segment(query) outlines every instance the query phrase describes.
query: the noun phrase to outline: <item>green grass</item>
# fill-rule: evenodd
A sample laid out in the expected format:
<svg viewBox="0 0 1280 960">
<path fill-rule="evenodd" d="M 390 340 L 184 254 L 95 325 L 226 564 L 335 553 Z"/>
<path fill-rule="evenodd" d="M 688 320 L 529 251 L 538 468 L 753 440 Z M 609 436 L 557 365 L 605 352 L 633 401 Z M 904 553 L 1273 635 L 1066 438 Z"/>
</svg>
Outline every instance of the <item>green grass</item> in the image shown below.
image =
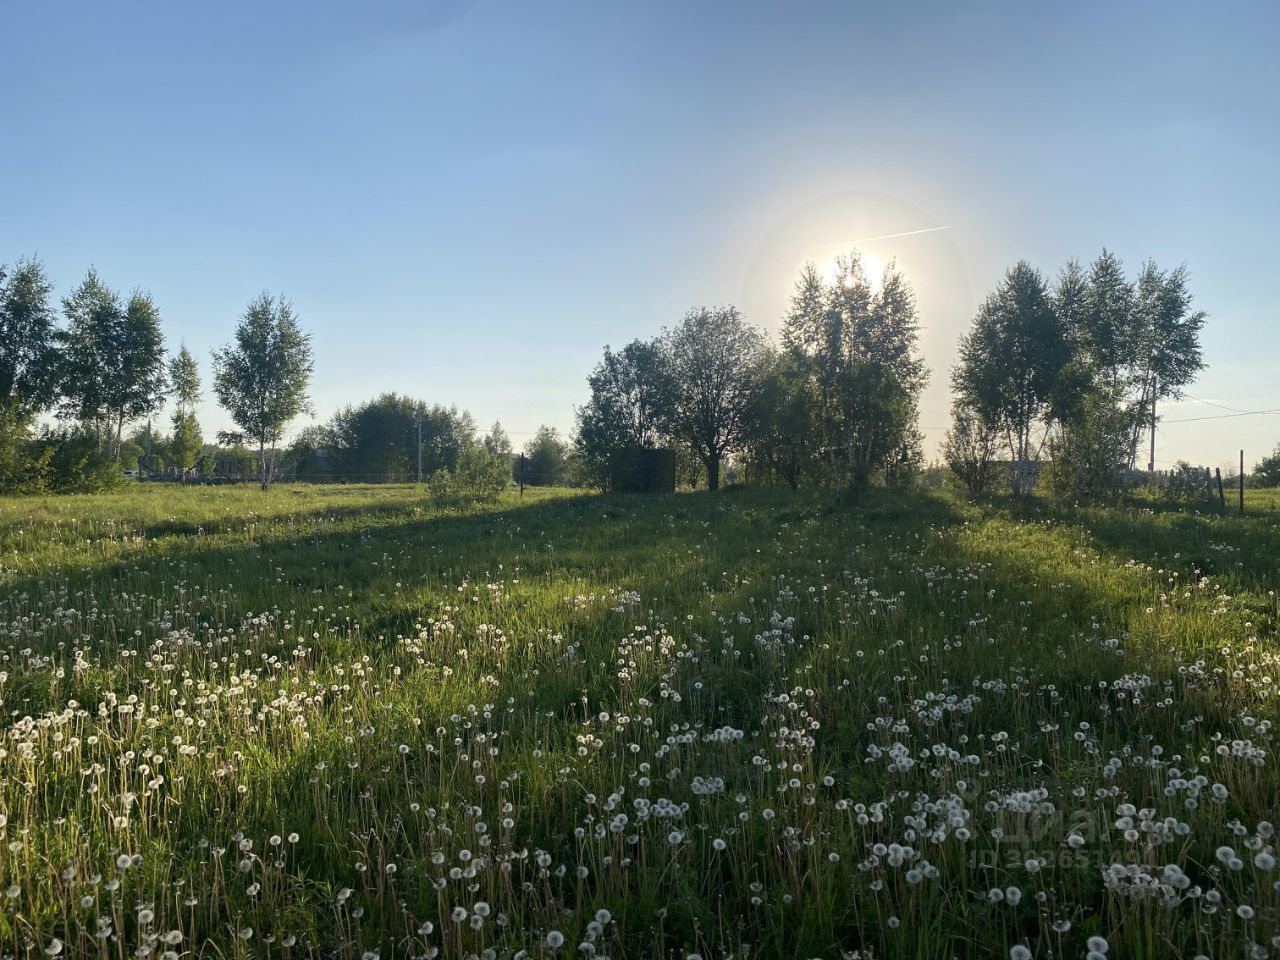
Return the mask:
<svg viewBox="0 0 1280 960">
<path fill-rule="evenodd" d="M 105 495 L 0 502 L 0 957 L 57 949 L 70 956 L 430 956 L 888 957 L 1085 956 L 1089 936 L 1106 937 L 1111 957 L 1269 956 L 1280 923 L 1272 825 L 1280 814 L 1273 725 L 1280 710 L 1280 655 L 1276 642 L 1280 499 L 1252 490 L 1246 517 L 1134 507 L 1064 511 L 1037 504 L 972 505 L 939 494 L 836 508 L 825 495 L 746 490 L 651 499 L 533 490 L 490 507 L 436 509 L 412 486 L 249 489 L 144 487 Z"/>
</svg>

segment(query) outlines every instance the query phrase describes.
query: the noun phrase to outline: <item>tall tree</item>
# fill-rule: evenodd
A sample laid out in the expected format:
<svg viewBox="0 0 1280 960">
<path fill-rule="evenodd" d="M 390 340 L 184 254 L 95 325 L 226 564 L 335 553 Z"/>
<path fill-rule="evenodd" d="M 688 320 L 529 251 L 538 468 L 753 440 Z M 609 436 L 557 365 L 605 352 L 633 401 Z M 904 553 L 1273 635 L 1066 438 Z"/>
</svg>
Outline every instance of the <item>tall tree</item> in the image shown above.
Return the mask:
<svg viewBox="0 0 1280 960">
<path fill-rule="evenodd" d="M 197 362 L 184 343 L 180 347 L 179 353 L 169 362 L 169 376 L 172 396 L 176 403 L 177 409 L 182 412 L 191 412 L 201 396 L 202 383 Z"/>
<path fill-rule="evenodd" d="M 165 394 L 164 342 L 159 323 L 159 312 L 149 295 L 136 290 L 125 303 L 101 281 L 92 268 L 82 283 L 63 301 L 68 327 L 61 335 L 63 342 L 63 415 L 73 417 L 93 429 L 101 447 L 105 444 L 110 456 L 118 456 L 124 426 L 159 409 Z"/>
<path fill-rule="evenodd" d="M 798 488 L 805 472 L 813 467 L 818 446 L 818 402 L 816 386 L 803 356 L 790 349 L 780 351 L 768 350 L 762 366 L 763 372 L 748 437 L 746 465 L 750 476 L 784 483 L 793 490 Z"/>
<path fill-rule="evenodd" d="M 475 442 L 475 423 L 470 414 L 456 408 L 432 404 L 390 391 L 364 403 L 339 409 L 328 423 L 328 451 L 332 457 L 332 469 L 344 476 L 387 482 L 416 476 L 419 437 L 421 441 L 423 476 L 428 477 L 441 470 L 455 473 L 460 453 Z"/>
<path fill-rule="evenodd" d="M 746 323 L 735 307 L 704 308 L 692 309 L 675 329 L 665 331 L 661 342 L 673 385 L 669 419 L 673 433 L 689 445 L 704 466 L 709 490 L 718 490 L 722 462 L 726 454 L 746 448 L 761 377 L 766 342 L 760 332 Z"/>
<path fill-rule="evenodd" d="M 961 339 L 959 363 L 953 374 L 953 390 L 964 401 L 961 408 L 966 417 L 976 417 L 1002 435 L 1011 461 L 1020 462 L 1038 459 L 1050 425 L 1050 401 L 1062 370 L 1072 353 L 1064 326 L 1055 314 L 1042 275 L 1023 260 L 1008 271 L 1000 284 L 980 308 L 970 331 Z M 1022 473 L 1016 470 L 1012 474 L 1015 493 L 1022 493 Z"/>
<path fill-rule="evenodd" d="M 37 413 L 47 408 L 56 396 L 58 351 L 55 333 L 55 316 L 50 304 L 52 286 L 38 260 L 19 260 L 11 270 L 0 264 L 0 406 L 21 415 Z"/>
<path fill-rule="evenodd" d="M 224 442 L 236 442 L 242 436 L 256 443 L 261 467 L 260 479 L 263 491 L 268 489 L 272 479 L 276 449 L 289 422 L 299 415 L 310 410 L 307 391 L 314 364 L 309 335 L 303 332 L 288 301 L 265 292 L 249 304 L 236 331 L 235 343 L 214 351 L 214 388 L 220 402 L 243 433 L 225 435 Z"/>
<path fill-rule="evenodd" d="M 1154 470 L 1154 444 L 1158 401 L 1177 397 L 1204 367 L 1199 338 L 1207 316 L 1206 312 L 1192 310 L 1192 296 L 1188 288 L 1189 274 L 1185 264 L 1169 272 L 1162 271 L 1149 260 L 1139 274 L 1133 312 L 1136 347 L 1136 373 L 1138 392 L 1130 452 L 1130 467 L 1136 467 L 1138 447 L 1144 430 L 1148 432 L 1151 448 L 1148 469 Z"/>
<path fill-rule="evenodd" d="M 22 260 L 11 271 L 0 263 L 0 492 L 10 493 L 39 489 L 43 481 L 43 466 L 32 454 L 32 432 L 36 416 L 53 402 L 57 392 L 59 355 L 53 313 L 49 303 L 52 286 L 37 260 Z"/>
<path fill-rule="evenodd" d="M 1079 329 L 1081 343 L 1090 362 L 1105 385 L 1122 394 L 1127 388 L 1127 380 L 1137 359 L 1137 339 L 1133 321 L 1134 289 L 1124 274 L 1122 262 L 1106 248 L 1090 267 Z"/>
<path fill-rule="evenodd" d="M 76 420 L 93 431 L 100 450 L 106 433 L 106 412 L 109 382 L 116 373 L 112 368 L 112 356 L 123 321 L 123 309 L 118 296 L 103 283 L 92 267 L 82 282 L 63 301 L 63 311 L 67 321 L 67 328 L 59 334 L 63 344 L 63 374 L 61 416 Z"/>
<path fill-rule="evenodd" d="M 587 404 L 577 409 L 577 429 L 574 444 L 587 469 L 602 488 L 609 473 L 609 464 L 614 457 L 630 448 L 656 448 L 662 442 L 672 402 L 672 382 L 665 355 L 659 342 L 635 340 L 615 352 L 606 346 L 603 358 L 588 378 L 591 396 Z"/>
<path fill-rule="evenodd" d="M 568 483 L 570 478 L 569 467 L 569 446 L 561 437 L 557 429 L 543 425 L 526 444 L 524 451 L 526 459 L 525 470 L 525 481 L 532 486 L 556 486 Z"/>
<path fill-rule="evenodd" d="M 885 269 L 872 296 L 865 326 L 855 313 L 846 327 L 846 367 L 842 377 L 842 404 L 851 493 L 856 497 L 878 471 L 891 486 L 902 482 L 920 462 L 922 441 L 918 426 L 918 400 L 929 374 L 918 352 L 918 324 L 914 293 L 903 275 L 892 262 Z"/>
<path fill-rule="evenodd" d="M 782 340 L 784 347 L 798 355 L 814 356 L 828 340 L 828 329 L 830 320 L 829 291 L 814 263 L 806 262 L 796 283 L 789 308 L 783 319 Z"/>
<path fill-rule="evenodd" d="M 176 407 L 173 419 L 173 437 L 170 446 L 170 458 L 179 467 L 184 484 L 189 472 L 198 460 L 203 449 L 203 439 L 194 409 L 200 398 L 202 385 L 197 362 L 184 343 L 177 354 L 169 363 L 169 378 Z"/>
<path fill-rule="evenodd" d="M 482 441 L 485 450 L 492 455 L 510 458 L 513 448 L 510 438 L 499 421 L 495 421 L 489 432 Z"/>
<path fill-rule="evenodd" d="M 115 419 L 117 445 L 125 425 L 152 414 L 161 408 L 167 393 L 167 376 L 163 335 L 161 331 L 159 311 L 150 295 L 135 289 L 125 306 L 120 381 L 108 391 L 109 408 Z"/>
<path fill-rule="evenodd" d="M 918 332 L 914 293 L 894 264 L 887 265 L 877 287 L 867 275 L 858 253 L 837 257 L 834 281 L 825 285 L 811 264 L 803 270 L 784 327 L 784 340 L 810 365 L 819 401 L 819 433 L 839 494 L 842 477 L 847 477 L 850 495 L 858 496 L 876 474 L 896 483 L 920 458 L 920 436 L 917 425 L 918 398 L 928 375 L 917 350 Z"/>
</svg>

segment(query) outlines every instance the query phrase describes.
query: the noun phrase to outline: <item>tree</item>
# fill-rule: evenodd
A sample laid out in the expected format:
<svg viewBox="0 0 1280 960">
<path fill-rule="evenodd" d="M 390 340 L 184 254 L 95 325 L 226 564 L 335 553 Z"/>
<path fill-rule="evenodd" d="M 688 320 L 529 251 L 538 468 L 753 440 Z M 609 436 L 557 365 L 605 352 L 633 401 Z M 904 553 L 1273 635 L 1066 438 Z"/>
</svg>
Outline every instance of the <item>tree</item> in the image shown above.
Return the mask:
<svg viewBox="0 0 1280 960">
<path fill-rule="evenodd" d="M 802 356 L 789 349 L 781 351 L 766 351 L 747 443 L 746 465 L 749 476 L 784 483 L 793 490 L 798 488 L 805 471 L 814 465 L 818 426 L 818 399 L 815 385 Z"/>
<path fill-rule="evenodd" d="M 1157 401 L 1180 397 L 1183 389 L 1204 368 L 1199 339 L 1207 314 L 1191 310 L 1192 296 L 1188 289 L 1189 273 L 1184 264 L 1170 272 L 1160 271 L 1152 261 L 1147 261 L 1139 275 L 1135 300 L 1133 326 L 1136 343 L 1136 375 L 1139 390 L 1130 449 L 1129 466 L 1136 467 L 1138 447 L 1144 430 L 1148 431 L 1151 442 L 1151 453 L 1148 469 L 1154 471 L 1154 445 Z"/>
<path fill-rule="evenodd" d="M 622 451 L 633 448 L 654 449 L 663 443 L 672 401 L 672 381 L 662 346 L 658 342 L 634 340 L 615 353 L 606 345 L 604 357 L 587 379 L 592 395 L 587 404 L 577 409 L 577 426 L 574 445 L 594 483 L 603 489 L 607 484 L 611 461 Z"/>
<path fill-rule="evenodd" d="M 511 463 L 509 454 L 492 451 L 482 444 L 471 444 L 460 452 L 455 478 L 458 489 L 476 500 L 488 502 L 495 500 L 511 484 Z"/>
<path fill-rule="evenodd" d="M 204 445 L 199 424 L 195 416 L 194 407 L 201 397 L 201 381 L 196 360 L 183 343 L 177 356 L 172 359 L 169 365 L 169 377 L 176 408 L 173 418 L 173 435 L 169 450 L 171 461 L 178 467 L 184 484 L 190 470 L 195 466 L 203 450 Z"/>
<path fill-rule="evenodd" d="M 0 492 L 11 493 L 34 491 L 42 486 L 43 464 L 33 456 L 33 430 L 36 417 L 52 403 L 57 391 L 59 358 L 53 315 L 49 302 L 52 287 L 39 261 L 26 260 L 17 262 L 12 271 L 0 264 Z"/>
<path fill-rule="evenodd" d="M 951 471 L 964 485 L 969 495 L 978 495 L 990 489 L 994 455 L 999 444 L 999 428 L 984 417 L 983 412 L 967 399 L 960 397 L 954 402 L 952 410 L 952 423 L 943 440 L 943 457 Z"/>
<path fill-rule="evenodd" d="M 704 308 L 691 310 L 676 329 L 664 331 L 661 343 L 672 382 L 669 419 L 672 433 L 690 446 L 705 468 L 708 490 L 718 490 L 723 457 L 746 446 L 760 382 L 765 343 L 761 333 L 746 323 L 734 307 Z"/>
<path fill-rule="evenodd" d="M 58 355 L 53 312 L 49 302 L 52 286 L 38 260 L 20 260 L 11 271 L 0 264 L 0 406 L 14 414 L 36 414 L 47 408 L 55 398 L 58 382 Z"/>
<path fill-rule="evenodd" d="M 159 312 L 149 295 L 136 290 L 125 303 L 101 281 L 92 268 L 82 283 L 63 302 L 68 328 L 60 334 L 63 345 L 63 416 L 76 419 L 93 431 L 100 448 L 105 444 L 109 457 L 118 457 L 124 426 L 159 409 L 165 394 L 164 340 L 159 325 Z"/>
<path fill-rule="evenodd" d="M 962 414 L 969 421 L 975 420 L 1002 436 L 1011 461 L 1022 462 L 1038 459 L 1050 425 L 1050 401 L 1063 368 L 1070 359 L 1071 351 L 1065 328 L 1055 313 L 1041 274 L 1022 260 L 1007 272 L 999 286 L 983 303 L 970 331 L 960 340 L 960 360 L 952 378 L 954 393 L 963 400 Z M 1021 493 L 1021 473 L 1013 470 L 1014 493 Z"/>
<path fill-rule="evenodd" d="M 1137 342 L 1133 318 L 1134 288 L 1125 277 L 1121 261 L 1106 248 L 1090 267 L 1078 326 L 1076 330 L 1078 342 L 1096 372 L 1113 391 L 1122 391 L 1129 385 L 1124 381 L 1136 362 Z"/>
<path fill-rule="evenodd" d="M 525 482 L 533 486 L 556 486 L 566 484 L 570 478 L 569 446 L 561 437 L 557 429 L 545 426 L 540 427 L 525 447 Z"/>
<path fill-rule="evenodd" d="M 857 252 L 837 258 L 834 282 L 825 285 L 811 263 L 802 272 L 783 330 L 784 342 L 808 363 L 818 396 L 818 438 L 826 453 L 838 495 L 842 476 L 847 477 L 849 494 L 857 498 L 877 473 L 893 485 L 905 482 L 920 459 L 921 442 L 917 422 L 918 397 L 928 374 L 917 352 L 918 331 L 914 295 L 905 279 L 892 263 L 886 267 L 877 288 L 866 275 Z"/>
<path fill-rule="evenodd" d="M 237 329 L 235 343 L 214 351 L 214 388 L 220 402 L 243 433 L 226 435 L 222 442 L 236 442 L 241 435 L 258 444 L 261 489 L 267 490 L 271 484 L 276 449 L 290 420 L 310 410 L 307 391 L 314 364 L 309 335 L 303 333 L 294 314 L 292 305 L 282 297 L 274 298 L 265 292 L 249 304 Z"/>
<path fill-rule="evenodd" d="M 327 424 L 313 424 L 305 427 L 298 431 L 287 448 L 286 457 L 292 465 L 293 475 L 300 479 L 323 479 L 331 476 L 334 466 L 332 460 L 333 438 Z"/>
<path fill-rule="evenodd" d="M 442 470 L 455 473 L 460 453 L 475 442 L 475 424 L 470 414 L 455 407 L 432 405 L 405 395 L 389 392 L 364 403 L 339 409 L 327 424 L 327 448 L 335 472 L 343 476 L 387 482 L 417 477 L 418 443 L 421 437 L 421 460 L 424 478 Z"/>
<path fill-rule="evenodd" d="M 1271 454 L 1265 457 L 1256 464 L 1250 476 L 1251 484 L 1258 487 L 1280 487 L 1280 444 L 1278 444 Z"/>
<path fill-rule="evenodd" d="M 491 454 L 506 458 L 508 467 L 513 449 L 511 440 L 499 421 L 495 421 L 489 432 L 484 438 L 482 442 L 484 449 Z"/>
</svg>

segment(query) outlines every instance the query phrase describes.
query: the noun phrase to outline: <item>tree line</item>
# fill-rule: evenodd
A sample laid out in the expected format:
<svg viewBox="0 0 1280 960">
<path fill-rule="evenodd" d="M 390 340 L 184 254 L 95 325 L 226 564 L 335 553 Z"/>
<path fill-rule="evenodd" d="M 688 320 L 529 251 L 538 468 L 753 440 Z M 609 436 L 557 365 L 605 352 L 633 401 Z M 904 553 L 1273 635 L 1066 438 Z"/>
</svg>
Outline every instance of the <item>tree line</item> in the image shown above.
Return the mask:
<svg viewBox="0 0 1280 960">
<path fill-rule="evenodd" d="M 33 258 L 0 270 L 0 489 L 86 489 L 119 473 L 145 439 L 183 479 L 212 454 L 240 458 L 265 488 L 279 471 L 281 457 L 295 478 L 370 481 L 421 479 L 474 491 L 493 491 L 508 483 L 610 485 L 612 463 L 632 451 L 674 448 L 681 480 L 717 489 L 724 479 L 789 486 L 822 485 L 855 499 L 873 484 L 900 488 L 912 482 L 924 462 L 917 404 L 928 375 L 919 353 L 916 297 L 895 263 L 873 278 L 854 252 L 837 258 L 827 278 L 809 263 L 798 276 L 776 343 L 731 306 L 697 307 L 653 338 L 608 348 L 587 379 L 589 394 L 569 439 L 543 426 L 518 456 L 499 422 L 482 437 L 468 412 L 392 393 L 338 410 L 328 421 L 302 429 L 286 447 L 288 425 L 311 408 L 307 393 L 313 368 L 311 343 L 287 299 L 265 293 L 248 303 L 229 344 L 212 352 L 213 391 L 238 429 L 218 434 L 219 448 L 205 443 L 195 411 L 203 392 L 199 364 L 184 345 L 168 357 L 156 303 L 140 288 L 120 296 L 92 268 L 56 310 L 45 268 Z M 1027 492 L 1045 463 L 1050 488 L 1077 499 L 1103 495 L 1140 463 L 1143 439 L 1152 439 L 1160 403 L 1179 396 L 1203 366 L 1199 340 L 1206 314 L 1193 308 L 1186 267 L 1165 270 L 1148 261 L 1131 281 L 1115 255 L 1106 250 L 1087 268 L 1072 260 L 1051 284 L 1025 260 L 1009 270 L 963 334 L 952 373 L 953 417 L 942 450 L 951 473 L 972 493 L 1008 484 L 1015 493 Z M 126 432 L 169 401 L 174 404 L 169 436 Z M 57 425 L 34 429 L 39 416 L 51 411 Z"/>
<path fill-rule="evenodd" d="M 142 461 L 152 473 L 164 471 L 184 481 L 195 473 L 255 479 L 266 489 L 284 467 L 292 478 L 381 481 L 422 477 L 438 491 L 490 497 L 517 479 L 533 485 L 560 485 L 581 480 L 573 447 L 551 427 L 541 427 L 518 457 L 499 422 L 480 438 L 470 413 L 390 393 L 338 411 L 327 422 L 305 428 L 286 446 L 286 432 L 299 415 L 312 413 L 308 392 L 314 365 L 311 342 L 288 299 L 265 292 L 246 305 L 231 342 L 211 353 L 212 391 L 237 428 L 217 434 L 217 444 L 207 443 L 195 412 L 204 390 L 199 363 L 185 344 L 168 356 L 157 304 L 143 289 L 122 297 L 93 270 L 58 304 L 44 266 L 35 258 L 0 267 L 0 492 L 89 491 L 112 485 Z M 151 421 L 168 402 L 172 404 L 170 431 L 153 430 Z M 53 424 L 38 425 L 45 414 L 53 414 Z"/>
<path fill-rule="evenodd" d="M 959 359 L 952 372 L 953 422 L 944 442 L 944 459 L 971 492 L 980 492 L 1006 480 L 1015 494 L 1027 492 L 1035 477 L 1031 470 L 1012 469 L 1002 478 L 996 472 L 997 459 L 1023 465 L 1048 461 L 1047 484 L 1056 494 L 1076 499 L 1094 499 L 1112 494 L 1143 465 L 1154 470 L 1154 443 L 1160 402 L 1178 398 L 1204 366 L 1199 339 L 1207 314 L 1193 308 L 1186 266 L 1165 270 L 1148 260 L 1131 281 L 1118 258 L 1106 249 L 1087 269 L 1074 260 L 1062 268 L 1052 286 L 1025 260 L 1013 266 L 983 303 L 959 346 Z M 1144 437 L 1150 445 L 1146 459 L 1141 456 Z"/>
<path fill-rule="evenodd" d="M 717 488 L 729 457 L 750 482 L 827 485 L 856 499 L 872 483 L 901 488 L 912 481 L 923 463 L 917 404 L 928 375 L 918 351 L 918 323 L 913 291 L 893 263 L 877 279 L 868 277 L 856 252 L 839 258 L 829 281 L 811 263 L 800 272 L 777 346 L 730 307 L 694 309 L 674 328 L 606 353 L 588 379 L 590 398 L 578 411 L 577 450 L 601 487 L 609 485 L 608 464 L 628 449 L 673 446 L 698 464 L 709 489 Z M 1082 500 L 1111 495 L 1138 471 L 1144 438 L 1153 444 L 1160 403 L 1177 397 L 1204 366 L 1199 342 L 1206 314 L 1193 308 L 1187 268 L 1162 269 L 1149 260 L 1131 281 L 1116 255 L 1106 250 L 1087 268 L 1072 260 L 1051 285 L 1025 260 L 1013 266 L 983 304 L 961 341 L 951 379 L 955 406 L 942 451 L 951 474 L 973 494 L 1004 486 L 1023 494 L 1043 479 L 1056 494 Z"/>
<path fill-rule="evenodd" d="M 798 279 L 777 347 L 732 306 L 694 308 L 677 324 L 650 340 L 636 340 L 616 351 L 609 348 L 588 379 L 590 398 L 577 412 L 576 448 L 588 472 L 600 488 L 608 486 L 610 462 L 628 450 L 675 446 L 687 464 L 696 464 L 708 489 L 717 490 L 732 458 L 734 475 L 758 483 L 827 484 L 856 498 L 872 483 L 905 484 L 922 461 L 922 444 L 917 422 L 918 399 L 928 377 L 918 350 L 918 324 L 914 294 L 902 273 L 891 263 L 878 279 L 869 277 L 857 252 L 838 258 L 829 281 L 810 263 Z"/>
<path fill-rule="evenodd" d="M 198 363 L 184 344 L 172 358 L 166 352 L 159 310 L 150 294 L 139 288 L 122 297 L 93 270 L 61 301 L 61 324 L 53 299 L 53 287 L 41 262 L 26 258 L 9 267 L 0 264 L 0 491 L 93 490 L 119 480 L 127 428 L 158 413 L 167 400 L 173 399 L 172 435 L 163 446 L 184 479 L 206 448 L 194 410 L 203 389 Z M 257 447 L 257 473 L 264 487 L 272 481 L 275 453 L 290 421 L 309 409 L 307 390 L 313 366 L 311 345 L 287 300 L 264 293 L 249 303 L 229 344 L 212 352 L 213 390 L 238 429 L 218 435 L 221 443 Z M 53 412 L 57 425 L 35 429 L 39 416 Z"/>
<path fill-rule="evenodd" d="M 402 482 L 421 478 L 438 486 L 452 484 L 463 490 L 488 494 L 495 487 L 521 481 L 534 486 L 575 485 L 582 480 L 571 446 L 553 427 L 541 426 L 518 453 L 499 420 L 481 436 L 471 413 L 458 407 L 433 404 L 391 391 L 365 402 L 340 408 L 327 422 L 303 428 L 286 451 L 296 478 L 315 481 Z"/>
</svg>

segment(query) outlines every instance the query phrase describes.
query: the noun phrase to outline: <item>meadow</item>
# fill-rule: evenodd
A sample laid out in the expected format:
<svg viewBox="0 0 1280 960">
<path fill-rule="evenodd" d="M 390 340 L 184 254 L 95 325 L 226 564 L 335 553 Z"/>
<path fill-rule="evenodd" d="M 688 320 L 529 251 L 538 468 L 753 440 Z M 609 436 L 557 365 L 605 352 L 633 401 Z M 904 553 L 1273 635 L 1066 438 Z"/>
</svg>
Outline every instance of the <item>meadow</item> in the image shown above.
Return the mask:
<svg viewBox="0 0 1280 960">
<path fill-rule="evenodd" d="M 801 957 L 1220 958 L 1280 956 L 1280 772 L 1274 752 L 1280 685 L 1276 590 L 1280 579 L 1280 501 L 1252 493 L 1246 517 L 1137 506 L 1074 510 L 1006 502 L 977 506 L 940 492 L 836 506 L 827 494 L 739 490 L 651 499 L 532 489 L 487 507 L 436 507 L 413 486 L 249 489 L 145 486 L 107 495 L 0 500 L 0 957 Z"/>
</svg>

